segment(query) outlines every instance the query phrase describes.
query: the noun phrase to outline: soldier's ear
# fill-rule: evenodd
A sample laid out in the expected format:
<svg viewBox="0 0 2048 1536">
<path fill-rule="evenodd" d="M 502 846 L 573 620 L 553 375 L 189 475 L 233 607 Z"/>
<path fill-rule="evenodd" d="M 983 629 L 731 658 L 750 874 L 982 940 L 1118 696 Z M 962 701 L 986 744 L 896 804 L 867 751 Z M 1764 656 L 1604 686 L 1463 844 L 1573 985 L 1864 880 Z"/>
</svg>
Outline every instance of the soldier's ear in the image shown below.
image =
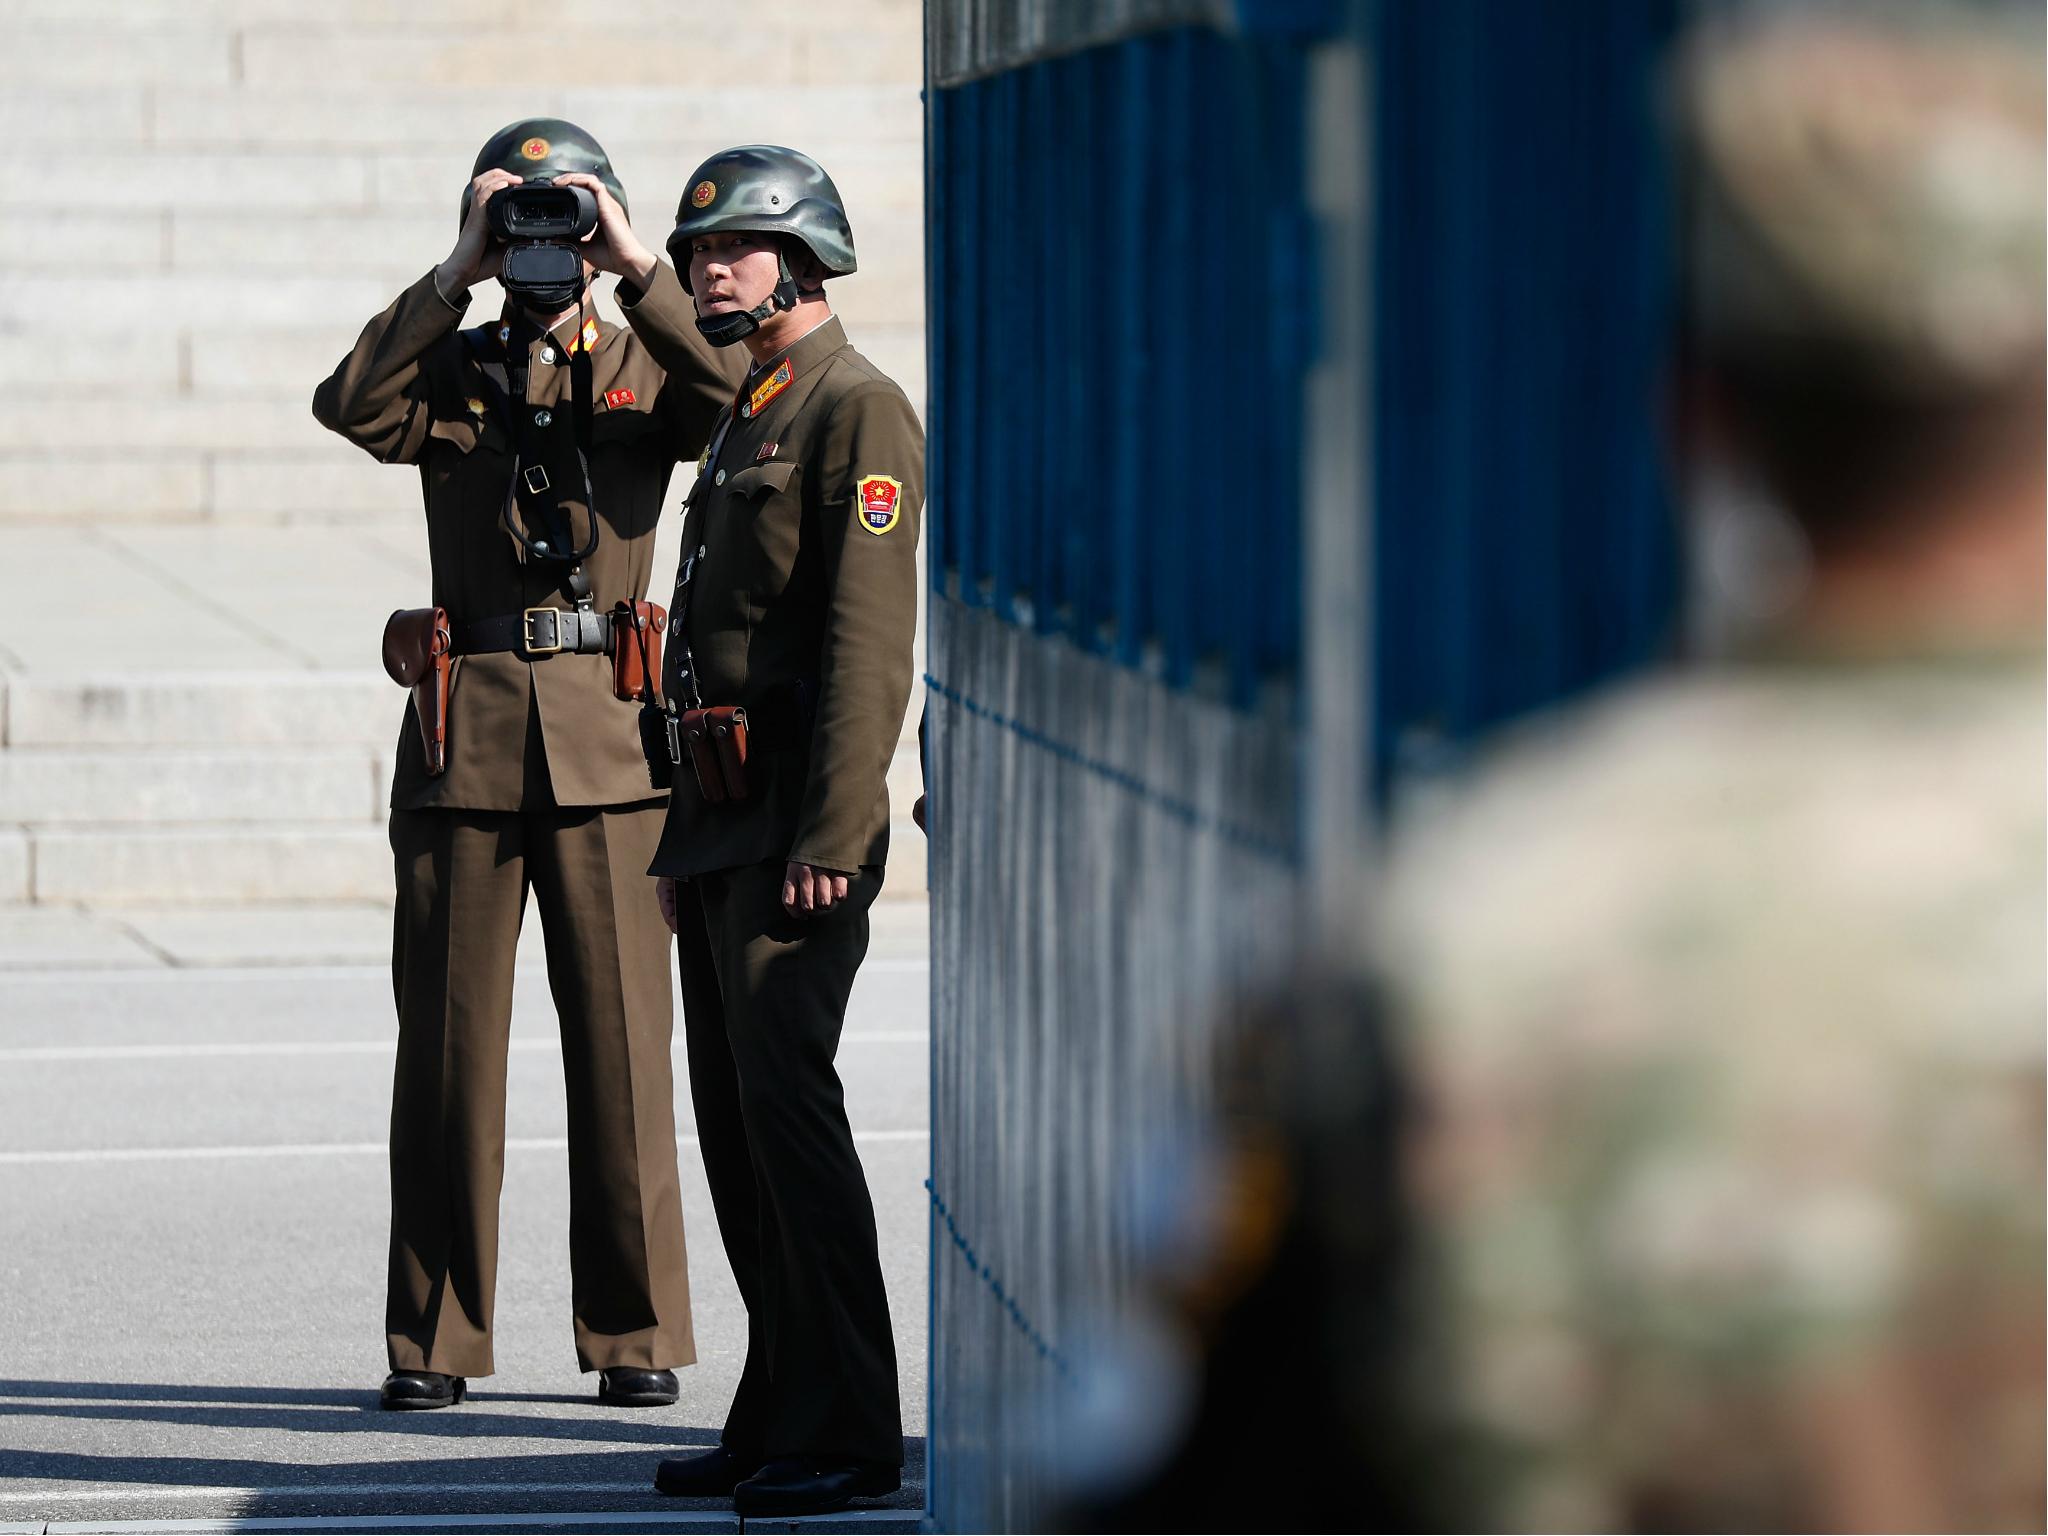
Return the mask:
<svg viewBox="0 0 2048 1536">
<path fill-rule="evenodd" d="M 800 292 L 807 294 L 821 293 L 828 273 L 807 245 L 799 240 L 789 240 L 785 247 L 786 257 L 793 278 Z"/>
</svg>

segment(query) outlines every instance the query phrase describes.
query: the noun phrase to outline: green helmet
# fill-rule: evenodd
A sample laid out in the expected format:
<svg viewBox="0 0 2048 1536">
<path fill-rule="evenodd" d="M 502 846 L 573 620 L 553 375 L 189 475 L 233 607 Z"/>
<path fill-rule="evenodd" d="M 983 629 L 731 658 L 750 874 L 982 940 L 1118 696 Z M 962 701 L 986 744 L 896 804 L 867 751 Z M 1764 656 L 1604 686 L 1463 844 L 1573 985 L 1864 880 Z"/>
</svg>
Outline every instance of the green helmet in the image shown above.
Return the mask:
<svg viewBox="0 0 2048 1536">
<path fill-rule="evenodd" d="M 490 169 L 504 169 L 529 181 L 572 173 L 593 174 L 624 207 L 627 197 L 603 149 L 591 135 L 570 122 L 554 118 L 533 118 L 514 122 L 491 136 L 477 156 L 470 180 Z M 472 199 L 468 185 L 464 186 L 458 219 L 466 219 Z"/>
<path fill-rule="evenodd" d="M 725 150 L 705 161 L 693 174 L 678 206 L 677 225 L 667 244 L 677 271 L 687 273 L 690 239 L 710 233 L 745 231 L 781 234 L 800 241 L 831 276 L 844 276 L 857 271 L 853 239 L 840 194 L 822 167 L 807 155 L 779 146 L 749 145 Z"/>
</svg>

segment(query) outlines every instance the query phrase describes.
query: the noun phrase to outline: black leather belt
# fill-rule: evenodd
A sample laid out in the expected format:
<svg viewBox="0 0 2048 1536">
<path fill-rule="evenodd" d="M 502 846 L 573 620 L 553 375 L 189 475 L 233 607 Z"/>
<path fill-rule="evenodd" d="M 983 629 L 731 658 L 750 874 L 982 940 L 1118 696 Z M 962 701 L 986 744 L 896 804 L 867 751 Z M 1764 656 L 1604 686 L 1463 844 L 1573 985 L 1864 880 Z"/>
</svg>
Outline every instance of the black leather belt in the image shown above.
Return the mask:
<svg viewBox="0 0 2048 1536">
<path fill-rule="evenodd" d="M 457 625 L 453 629 L 453 655 L 511 651 L 530 659 L 556 654 L 610 654 L 613 646 L 610 614 L 539 606 L 513 614 Z"/>
</svg>

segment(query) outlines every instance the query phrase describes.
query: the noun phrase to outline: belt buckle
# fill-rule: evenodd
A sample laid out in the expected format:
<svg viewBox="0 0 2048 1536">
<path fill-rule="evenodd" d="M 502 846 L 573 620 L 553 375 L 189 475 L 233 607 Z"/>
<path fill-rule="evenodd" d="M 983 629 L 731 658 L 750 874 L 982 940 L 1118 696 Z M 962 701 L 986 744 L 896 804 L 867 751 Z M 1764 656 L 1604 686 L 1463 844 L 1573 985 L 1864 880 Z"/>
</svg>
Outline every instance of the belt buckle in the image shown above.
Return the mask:
<svg viewBox="0 0 2048 1536">
<path fill-rule="evenodd" d="M 523 610 L 523 642 L 527 656 L 553 655 L 563 650 L 561 630 L 561 611 L 551 607 L 534 607 Z M 547 617 L 551 642 L 543 646 L 535 639 L 535 626 L 537 618 L 543 615 Z"/>
</svg>

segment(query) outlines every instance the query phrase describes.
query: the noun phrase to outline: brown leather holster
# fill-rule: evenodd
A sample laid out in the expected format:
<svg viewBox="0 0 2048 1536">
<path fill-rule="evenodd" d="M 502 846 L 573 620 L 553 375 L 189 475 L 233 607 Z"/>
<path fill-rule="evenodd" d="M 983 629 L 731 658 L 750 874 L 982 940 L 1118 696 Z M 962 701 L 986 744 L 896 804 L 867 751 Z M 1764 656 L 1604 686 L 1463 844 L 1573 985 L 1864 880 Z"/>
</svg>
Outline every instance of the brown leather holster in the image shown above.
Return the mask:
<svg viewBox="0 0 2048 1536">
<path fill-rule="evenodd" d="M 629 602 L 621 599 L 611 611 L 614 697 L 623 702 L 659 703 L 662 672 L 662 645 L 668 615 L 661 605 L 648 601 Z"/>
<path fill-rule="evenodd" d="M 692 765 L 701 792 L 710 804 L 748 799 L 746 772 L 748 728 L 746 710 L 738 705 L 686 710 L 673 718 L 676 739 Z"/>
<path fill-rule="evenodd" d="M 433 777 L 445 772 L 447 765 L 447 723 L 450 679 L 453 665 L 451 624 L 444 609 L 435 607 L 395 611 L 387 622 L 382 644 L 383 665 L 395 682 L 412 690 L 414 710 L 424 745 L 427 771 Z"/>
</svg>

